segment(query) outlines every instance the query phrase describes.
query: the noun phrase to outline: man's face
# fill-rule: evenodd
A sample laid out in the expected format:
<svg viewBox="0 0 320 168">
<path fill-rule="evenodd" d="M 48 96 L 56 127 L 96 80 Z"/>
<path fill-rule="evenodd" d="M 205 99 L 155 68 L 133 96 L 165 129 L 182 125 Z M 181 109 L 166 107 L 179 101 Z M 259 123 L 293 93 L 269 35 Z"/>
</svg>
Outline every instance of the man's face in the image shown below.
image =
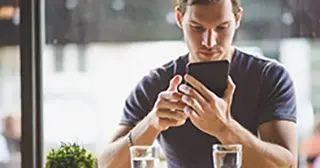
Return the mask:
<svg viewBox="0 0 320 168">
<path fill-rule="evenodd" d="M 233 12 L 231 0 L 223 0 L 218 2 L 210 4 L 204 5 L 191 5 L 187 6 L 184 16 L 177 8 L 176 11 L 176 15 L 178 26 L 182 29 L 184 36 L 185 41 L 190 52 L 190 62 L 198 62 L 205 61 L 222 60 L 226 59 L 231 60 L 233 52 L 233 48 L 231 46 L 235 31 L 240 22 L 241 17 L 242 13 L 242 8 L 238 13 L 236 17 Z"/>
</svg>

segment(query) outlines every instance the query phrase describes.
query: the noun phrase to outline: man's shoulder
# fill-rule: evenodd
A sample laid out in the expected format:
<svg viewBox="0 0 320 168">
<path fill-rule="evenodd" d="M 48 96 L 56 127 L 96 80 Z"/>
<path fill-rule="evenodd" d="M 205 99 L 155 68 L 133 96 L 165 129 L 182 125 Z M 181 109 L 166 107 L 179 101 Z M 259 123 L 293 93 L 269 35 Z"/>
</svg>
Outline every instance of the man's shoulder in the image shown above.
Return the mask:
<svg viewBox="0 0 320 168">
<path fill-rule="evenodd" d="M 149 76 L 156 79 L 160 79 L 167 78 L 171 79 L 175 74 L 181 74 L 185 71 L 185 67 L 187 63 L 187 55 L 181 55 L 174 59 L 170 60 L 155 68 L 149 71 Z"/>
<path fill-rule="evenodd" d="M 244 61 L 252 61 L 252 63 L 269 64 L 267 63 L 277 62 L 276 60 L 265 56 L 259 52 L 255 52 L 245 51 L 245 50 L 241 48 L 237 48 L 238 55 L 240 55 L 241 59 Z"/>
<path fill-rule="evenodd" d="M 274 87 L 279 80 L 286 81 L 282 83 L 291 86 L 292 82 L 293 82 L 290 74 L 285 66 L 276 59 L 269 58 L 260 54 L 254 54 L 238 50 L 238 57 L 236 58 L 237 62 L 233 64 L 232 71 L 234 78 L 240 81 L 244 81 L 244 83 L 249 82 L 256 85 L 259 91 L 263 85 L 267 85 L 267 87 Z M 252 86 L 247 84 L 246 84 L 246 86 Z"/>
<path fill-rule="evenodd" d="M 277 60 L 273 58 L 267 57 L 259 53 L 253 53 L 246 51 L 240 50 L 242 49 L 237 48 L 238 52 L 238 57 L 237 62 L 236 64 L 248 66 L 253 68 L 251 69 L 255 71 L 259 69 L 260 69 L 260 72 L 263 73 L 271 69 L 279 71 L 286 71 L 286 69 L 284 65 L 282 64 Z"/>
<path fill-rule="evenodd" d="M 136 91 L 142 90 L 145 91 L 154 92 L 154 91 L 158 92 L 168 87 L 170 79 L 175 75 L 178 74 L 182 74 L 185 70 L 185 66 L 187 57 L 186 55 L 182 55 L 168 61 L 164 63 L 160 64 L 160 66 L 151 69 L 144 75 L 142 77 L 139 81 L 136 87 Z"/>
</svg>

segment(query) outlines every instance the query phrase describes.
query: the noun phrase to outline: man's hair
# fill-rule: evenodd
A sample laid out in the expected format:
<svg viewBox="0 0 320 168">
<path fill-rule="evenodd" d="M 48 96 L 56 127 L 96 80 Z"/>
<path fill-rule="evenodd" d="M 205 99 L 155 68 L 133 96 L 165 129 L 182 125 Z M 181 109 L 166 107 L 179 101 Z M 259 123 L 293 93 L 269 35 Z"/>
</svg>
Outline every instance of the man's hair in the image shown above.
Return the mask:
<svg viewBox="0 0 320 168">
<path fill-rule="evenodd" d="M 184 16 L 185 10 L 186 12 L 186 7 L 189 5 L 202 4 L 206 5 L 207 4 L 215 3 L 223 0 L 174 0 L 176 1 L 175 6 L 178 6 L 178 8 Z M 233 7 L 233 13 L 236 15 L 238 12 L 240 8 L 240 0 L 231 0 Z"/>
</svg>

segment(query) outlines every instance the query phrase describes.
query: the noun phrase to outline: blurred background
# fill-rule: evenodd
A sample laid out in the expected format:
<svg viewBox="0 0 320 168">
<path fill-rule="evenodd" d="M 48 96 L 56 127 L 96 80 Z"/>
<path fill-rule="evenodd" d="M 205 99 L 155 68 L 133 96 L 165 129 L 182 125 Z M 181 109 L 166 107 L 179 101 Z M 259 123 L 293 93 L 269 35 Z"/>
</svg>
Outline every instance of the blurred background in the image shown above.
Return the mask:
<svg viewBox="0 0 320 168">
<path fill-rule="evenodd" d="M 99 155 L 106 146 L 111 136 L 117 127 L 122 111 L 124 101 L 139 79 L 151 69 L 188 52 L 183 40 L 182 34 L 176 25 L 171 0 L 44 0 L 45 4 L 42 14 L 46 17 L 43 23 L 45 42 L 43 50 L 43 87 L 44 155 L 51 148 L 59 146 L 61 141 L 81 143 L 94 154 Z M 276 59 L 285 65 L 289 71 L 294 81 L 297 95 L 298 109 L 299 161 L 299 168 L 307 167 L 307 163 L 313 162 L 320 153 L 320 140 L 320 126 L 315 127 L 320 118 L 320 12 L 317 8 L 320 4 L 320 0 L 242 0 L 242 5 L 244 12 L 243 20 L 235 38 L 235 45 L 246 51 Z M 0 0 L 0 155 L 0 168 L 20 168 L 21 114 L 20 90 L 19 11 L 19 4 L 17 0 Z"/>
</svg>

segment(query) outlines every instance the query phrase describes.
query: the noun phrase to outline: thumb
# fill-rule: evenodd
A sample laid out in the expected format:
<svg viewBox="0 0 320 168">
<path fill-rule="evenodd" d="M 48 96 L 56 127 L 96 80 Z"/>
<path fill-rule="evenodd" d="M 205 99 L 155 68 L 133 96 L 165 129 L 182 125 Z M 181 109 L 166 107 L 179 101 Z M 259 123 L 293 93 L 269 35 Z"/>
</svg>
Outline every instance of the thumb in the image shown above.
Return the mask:
<svg viewBox="0 0 320 168">
<path fill-rule="evenodd" d="M 232 101 L 232 100 L 234 93 L 236 87 L 232 80 L 232 79 L 229 75 L 228 80 L 228 85 L 226 90 L 224 94 L 224 98 L 223 98 L 229 105 Z"/>
<path fill-rule="evenodd" d="M 178 90 L 178 87 L 179 85 L 182 81 L 182 77 L 179 75 L 177 75 L 173 77 L 170 81 L 169 88 L 168 86 L 168 91 L 173 91 Z"/>
</svg>

